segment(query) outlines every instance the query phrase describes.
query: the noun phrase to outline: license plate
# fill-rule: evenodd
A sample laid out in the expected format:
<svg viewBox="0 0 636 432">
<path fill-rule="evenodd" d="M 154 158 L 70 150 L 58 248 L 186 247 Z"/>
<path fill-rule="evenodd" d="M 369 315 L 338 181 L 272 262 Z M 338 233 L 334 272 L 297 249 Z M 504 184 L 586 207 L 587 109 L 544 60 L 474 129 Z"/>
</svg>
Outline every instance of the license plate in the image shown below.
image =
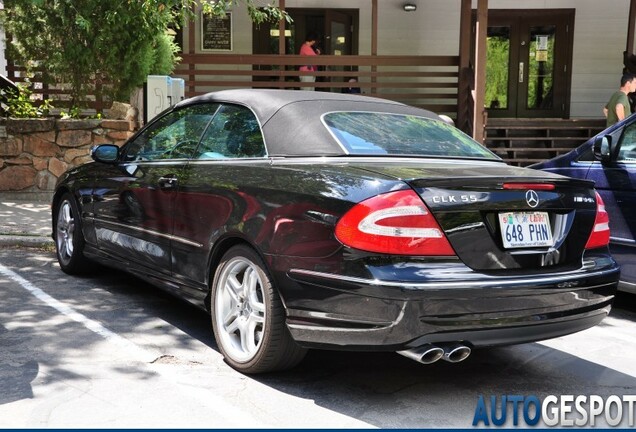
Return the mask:
<svg viewBox="0 0 636 432">
<path fill-rule="evenodd" d="M 504 248 L 544 247 L 553 245 L 553 241 L 549 218 L 547 212 L 507 212 L 499 214 L 499 221 L 502 237 Z"/>
</svg>

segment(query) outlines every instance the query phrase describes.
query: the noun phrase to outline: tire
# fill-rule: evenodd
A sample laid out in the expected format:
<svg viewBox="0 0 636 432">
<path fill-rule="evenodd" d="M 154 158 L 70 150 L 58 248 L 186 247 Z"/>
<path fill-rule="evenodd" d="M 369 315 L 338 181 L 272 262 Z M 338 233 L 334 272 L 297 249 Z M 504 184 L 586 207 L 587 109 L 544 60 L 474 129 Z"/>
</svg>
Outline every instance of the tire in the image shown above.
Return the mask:
<svg viewBox="0 0 636 432">
<path fill-rule="evenodd" d="M 306 350 L 297 345 L 289 333 L 285 323 L 285 312 L 281 299 L 272 285 L 270 277 L 262 260 L 254 250 L 243 244 L 232 248 L 225 253 L 215 273 L 211 293 L 211 312 L 214 334 L 219 348 L 228 364 L 240 372 L 249 374 L 269 372 L 289 369 L 298 364 L 305 356 Z"/>
<path fill-rule="evenodd" d="M 85 257 L 83 253 L 85 245 L 85 241 L 81 227 L 80 213 L 75 200 L 70 193 L 65 193 L 59 202 L 55 207 L 56 214 L 54 220 L 54 236 L 57 258 L 62 271 L 68 274 L 82 274 L 92 267 L 91 262 Z"/>
</svg>

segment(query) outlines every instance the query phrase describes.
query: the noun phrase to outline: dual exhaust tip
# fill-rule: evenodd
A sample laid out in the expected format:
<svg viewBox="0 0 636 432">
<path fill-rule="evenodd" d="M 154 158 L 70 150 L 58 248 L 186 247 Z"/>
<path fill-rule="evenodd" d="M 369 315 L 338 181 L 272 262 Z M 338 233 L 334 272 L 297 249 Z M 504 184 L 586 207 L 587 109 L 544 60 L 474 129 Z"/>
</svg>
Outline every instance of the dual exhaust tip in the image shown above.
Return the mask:
<svg viewBox="0 0 636 432">
<path fill-rule="evenodd" d="M 398 351 L 399 354 L 423 364 L 431 364 L 441 359 L 453 363 L 457 363 L 467 359 L 471 352 L 471 348 L 462 344 L 457 343 L 453 344 L 436 345 L 428 344 L 406 350 Z"/>
</svg>

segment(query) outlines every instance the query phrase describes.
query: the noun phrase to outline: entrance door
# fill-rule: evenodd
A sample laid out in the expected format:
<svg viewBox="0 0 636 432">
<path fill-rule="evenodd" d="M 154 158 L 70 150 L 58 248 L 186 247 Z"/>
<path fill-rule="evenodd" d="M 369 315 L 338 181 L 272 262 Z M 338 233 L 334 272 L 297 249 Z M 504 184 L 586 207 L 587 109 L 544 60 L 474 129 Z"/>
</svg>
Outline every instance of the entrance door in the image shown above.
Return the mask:
<svg viewBox="0 0 636 432">
<path fill-rule="evenodd" d="M 358 55 L 357 31 L 359 20 L 359 13 L 358 9 L 289 8 L 285 9 L 293 19 L 292 23 L 286 23 L 285 38 L 285 54 L 298 54 L 308 32 L 316 33 L 318 37 L 315 47 L 320 49 L 321 53 L 325 55 Z M 279 54 L 279 36 L 278 22 L 269 24 L 253 25 L 253 54 Z M 334 77 L 327 78 L 319 75 L 315 81 L 322 82 L 328 81 L 335 82 L 341 82 L 356 74 L 352 67 L 332 66 L 328 70 L 337 72 Z M 317 91 L 328 91 L 341 92 L 341 87 L 318 87 Z M 269 80 L 276 81 L 280 78 L 273 74 L 272 76 L 256 77 L 253 80 Z M 260 70 L 268 70 L 278 68 L 269 66 L 254 66 Z M 323 65 L 319 70 L 325 70 Z"/>
<path fill-rule="evenodd" d="M 351 15 L 334 10 L 327 10 L 325 17 L 325 39 L 324 54 L 341 56 L 344 55 L 352 55 L 353 26 Z M 327 70 L 334 71 L 351 71 L 351 66 L 329 66 Z M 351 77 L 339 76 L 331 77 L 331 82 L 341 82 L 346 81 Z M 334 88 L 333 91 L 339 91 L 342 89 Z"/>
<path fill-rule="evenodd" d="M 568 118 L 571 77 L 572 41 L 574 14 L 574 9 L 551 9 L 547 10 L 490 10 L 488 18 L 488 27 L 485 106 L 490 117 L 511 117 L 540 118 L 545 117 Z"/>
<path fill-rule="evenodd" d="M 308 32 L 314 32 L 319 36 L 316 45 L 324 55 L 357 55 L 357 30 L 360 12 L 356 9 L 327 9 L 305 8 L 289 8 L 285 10 L 293 19 L 292 23 L 286 23 L 285 37 L 286 41 L 286 54 L 298 54 Z M 253 54 L 279 54 L 278 41 L 279 35 L 278 23 L 253 25 Z"/>
<path fill-rule="evenodd" d="M 326 45 L 324 54 L 335 55 L 352 55 L 352 32 L 353 28 L 351 15 L 333 10 L 327 10 L 325 23 L 326 27 Z"/>
</svg>

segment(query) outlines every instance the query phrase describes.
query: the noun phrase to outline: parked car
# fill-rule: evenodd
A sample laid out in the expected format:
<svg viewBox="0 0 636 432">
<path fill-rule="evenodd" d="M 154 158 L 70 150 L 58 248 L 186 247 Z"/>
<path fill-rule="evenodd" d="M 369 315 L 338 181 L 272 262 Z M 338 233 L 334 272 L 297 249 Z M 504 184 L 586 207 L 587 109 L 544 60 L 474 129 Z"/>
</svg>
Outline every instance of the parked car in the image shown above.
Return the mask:
<svg viewBox="0 0 636 432">
<path fill-rule="evenodd" d="M 607 213 L 591 182 L 506 165 L 501 159 L 431 112 L 378 98 L 321 92 L 266 90 L 226 90 L 182 101 L 146 126 L 123 146 L 99 145 L 92 153 L 95 162 L 68 170 L 59 180 L 52 203 L 54 235 L 60 268 L 69 275 L 83 271 L 91 260 L 128 271 L 209 310 L 217 346 L 231 366 L 246 374 L 285 369 L 300 362 L 308 348 L 394 351 L 423 363 L 464 360 L 474 348 L 522 343 L 569 334 L 596 325 L 609 313 L 620 272 L 608 249 Z"/>
<path fill-rule="evenodd" d="M 532 166 L 531 167 L 576 178 L 592 180 L 605 203 L 605 207 L 610 216 L 609 224 L 611 232 L 610 243 L 610 251 L 621 267 L 621 279 L 619 285 L 619 290 L 636 294 L 636 116 L 632 116 L 608 128 L 567 154 Z"/>
</svg>

